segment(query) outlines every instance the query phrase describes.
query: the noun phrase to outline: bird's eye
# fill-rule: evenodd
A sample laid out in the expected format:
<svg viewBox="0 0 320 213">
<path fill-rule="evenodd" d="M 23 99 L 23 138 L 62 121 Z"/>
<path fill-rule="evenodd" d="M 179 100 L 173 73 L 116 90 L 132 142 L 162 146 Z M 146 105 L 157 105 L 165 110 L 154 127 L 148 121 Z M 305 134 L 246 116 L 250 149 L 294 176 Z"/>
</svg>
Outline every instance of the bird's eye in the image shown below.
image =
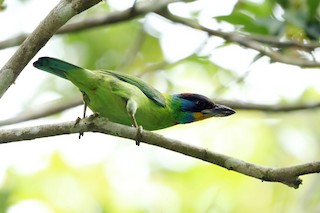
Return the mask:
<svg viewBox="0 0 320 213">
<path fill-rule="evenodd" d="M 199 100 L 195 102 L 195 103 L 198 108 L 202 108 L 206 105 L 205 104 L 203 101 L 199 101 Z"/>
</svg>

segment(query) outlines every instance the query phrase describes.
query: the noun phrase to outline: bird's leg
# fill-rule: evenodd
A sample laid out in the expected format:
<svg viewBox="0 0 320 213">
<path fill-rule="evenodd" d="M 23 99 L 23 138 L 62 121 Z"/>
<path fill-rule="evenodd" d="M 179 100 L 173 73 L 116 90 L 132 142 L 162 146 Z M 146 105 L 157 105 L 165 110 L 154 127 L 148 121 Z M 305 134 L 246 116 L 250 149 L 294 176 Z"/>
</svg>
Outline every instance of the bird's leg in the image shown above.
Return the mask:
<svg viewBox="0 0 320 213">
<path fill-rule="evenodd" d="M 84 100 L 84 107 L 83 114 L 83 118 L 87 117 L 86 116 L 87 104 Z"/>
<path fill-rule="evenodd" d="M 84 104 L 83 115 L 83 120 L 86 116 L 87 104 L 87 100 L 88 102 L 89 100 L 85 93 L 83 92 L 82 91 L 82 96 Z M 81 118 L 79 116 L 76 120 L 75 126 L 80 122 Z M 84 136 L 84 132 L 81 132 L 80 130 L 79 135 L 79 139 Z"/>
<path fill-rule="evenodd" d="M 89 116 L 89 120 L 91 121 L 100 116 L 101 115 L 97 112 L 93 112 L 93 114 Z"/>
<path fill-rule="evenodd" d="M 142 137 L 142 130 L 143 130 L 142 126 L 139 126 L 134 115 L 135 114 L 129 114 L 133 121 L 133 124 L 134 126 L 137 130 L 136 139 L 135 139 L 137 147 L 138 146 L 140 145 L 140 140 Z"/>
<path fill-rule="evenodd" d="M 83 117 L 84 119 L 86 117 L 86 113 L 88 104 L 88 102 L 90 102 L 89 98 L 84 91 L 83 93 L 82 91 L 82 96 L 84 104 Z"/>
<path fill-rule="evenodd" d="M 137 129 L 136 140 L 135 140 L 138 147 L 140 144 L 140 139 L 142 138 L 142 134 L 141 134 L 143 129 L 142 126 L 139 126 L 135 117 L 135 115 L 137 108 L 137 104 L 134 100 L 130 99 L 127 102 L 127 106 L 126 106 L 128 114 L 129 114 L 133 122 L 134 127 Z"/>
<path fill-rule="evenodd" d="M 86 113 L 87 105 L 85 101 L 84 102 L 83 119 L 82 117 L 83 120 L 86 116 Z M 79 134 L 79 139 L 82 139 L 80 138 L 84 136 L 84 132 L 80 131 Z M 77 122 L 78 120 L 78 123 L 81 119 L 79 116 L 76 121 Z"/>
<path fill-rule="evenodd" d="M 79 123 L 81 120 L 80 116 L 79 118 L 78 116 L 75 122 L 74 127 L 76 127 Z M 81 138 L 84 134 L 81 130 L 79 133 L 79 139 L 81 139 Z"/>
</svg>

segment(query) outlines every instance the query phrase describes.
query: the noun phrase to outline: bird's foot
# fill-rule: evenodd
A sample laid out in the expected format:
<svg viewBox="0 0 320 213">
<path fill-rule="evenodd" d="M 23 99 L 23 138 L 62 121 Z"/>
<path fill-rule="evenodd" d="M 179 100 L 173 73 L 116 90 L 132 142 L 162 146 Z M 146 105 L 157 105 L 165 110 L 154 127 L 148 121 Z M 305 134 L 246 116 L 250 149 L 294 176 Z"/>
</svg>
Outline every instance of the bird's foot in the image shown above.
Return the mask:
<svg viewBox="0 0 320 213">
<path fill-rule="evenodd" d="M 142 134 L 143 128 L 142 126 L 139 126 L 135 129 L 137 129 L 136 138 L 135 139 L 137 147 L 138 146 L 140 145 L 140 142 L 142 138 Z"/>
<path fill-rule="evenodd" d="M 80 116 L 79 118 L 78 116 L 75 122 L 74 127 L 76 127 L 79 123 L 81 120 Z M 84 131 L 83 133 L 80 129 L 79 135 L 79 139 L 82 139 L 80 138 L 84 136 Z"/>
<path fill-rule="evenodd" d="M 78 116 L 74 124 L 74 128 L 75 127 L 78 125 L 81 120 L 80 116 L 79 118 Z"/>
<path fill-rule="evenodd" d="M 95 112 L 93 114 L 88 117 L 89 121 L 93 121 L 95 118 L 99 117 L 99 113 Z M 78 117 L 75 122 L 74 126 L 75 128 L 77 124 L 78 125 L 81 120 L 81 119 L 82 118 Z M 80 131 L 79 134 L 79 139 L 84 136 L 84 132 Z M 85 118 L 84 116 L 83 120 Z"/>
<path fill-rule="evenodd" d="M 93 114 L 89 116 L 89 120 L 92 121 L 96 118 L 100 116 L 101 115 L 97 112 L 94 112 Z"/>
</svg>

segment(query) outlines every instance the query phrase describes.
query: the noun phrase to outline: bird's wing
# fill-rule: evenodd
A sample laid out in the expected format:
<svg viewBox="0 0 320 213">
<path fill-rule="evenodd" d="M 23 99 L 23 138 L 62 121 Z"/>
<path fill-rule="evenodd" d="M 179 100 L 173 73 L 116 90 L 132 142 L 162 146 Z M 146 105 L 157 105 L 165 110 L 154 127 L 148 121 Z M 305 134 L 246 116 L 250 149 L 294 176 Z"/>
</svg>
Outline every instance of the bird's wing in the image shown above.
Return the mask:
<svg viewBox="0 0 320 213">
<path fill-rule="evenodd" d="M 147 97 L 160 106 L 165 107 L 166 105 L 165 98 L 159 91 L 154 88 L 150 86 L 140 79 L 134 76 L 123 73 L 107 70 L 99 70 L 100 73 L 113 76 L 123 81 L 135 86 L 141 90 Z"/>
</svg>

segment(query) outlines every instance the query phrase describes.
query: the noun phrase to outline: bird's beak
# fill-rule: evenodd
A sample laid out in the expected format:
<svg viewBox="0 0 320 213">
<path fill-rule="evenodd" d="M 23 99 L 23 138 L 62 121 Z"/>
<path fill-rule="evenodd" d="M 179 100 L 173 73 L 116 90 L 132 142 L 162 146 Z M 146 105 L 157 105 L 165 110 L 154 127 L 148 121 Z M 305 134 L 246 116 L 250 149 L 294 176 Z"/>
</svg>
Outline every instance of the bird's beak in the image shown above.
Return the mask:
<svg viewBox="0 0 320 213">
<path fill-rule="evenodd" d="M 226 106 L 218 104 L 215 104 L 213 108 L 209 109 L 202 110 L 203 115 L 209 117 L 223 117 L 231 115 L 235 113 L 236 112 L 232 109 Z"/>
</svg>

